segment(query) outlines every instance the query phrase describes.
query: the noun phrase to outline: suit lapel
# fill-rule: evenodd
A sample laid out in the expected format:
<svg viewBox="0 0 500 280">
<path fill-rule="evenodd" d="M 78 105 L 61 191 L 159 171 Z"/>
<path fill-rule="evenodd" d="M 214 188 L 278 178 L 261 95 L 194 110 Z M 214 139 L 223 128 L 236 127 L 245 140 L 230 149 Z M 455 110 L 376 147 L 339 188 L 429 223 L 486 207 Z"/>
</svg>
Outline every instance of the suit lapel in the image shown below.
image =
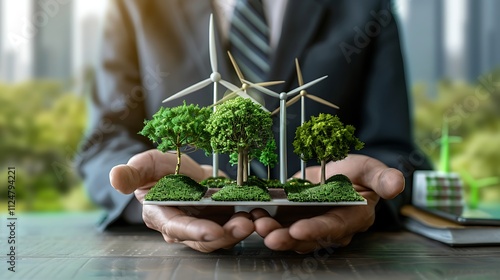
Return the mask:
<svg viewBox="0 0 500 280">
<path fill-rule="evenodd" d="M 285 14 L 281 36 L 279 44 L 272 61 L 270 75 L 271 79 L 281 79 L 287 81 L 283 84 L 275 87 L 278 92 L 282 91 L 291 86 L 291 81 L 294 80 L 295 70 L 295 59 L 300 57 L 308 43 L 314 36 L 319 25 L 323 18 L 324 14 L 323 4 L 318 0 L 310 0 L 306 1 L 300 0 L 289 0 Z"/>
</svg>

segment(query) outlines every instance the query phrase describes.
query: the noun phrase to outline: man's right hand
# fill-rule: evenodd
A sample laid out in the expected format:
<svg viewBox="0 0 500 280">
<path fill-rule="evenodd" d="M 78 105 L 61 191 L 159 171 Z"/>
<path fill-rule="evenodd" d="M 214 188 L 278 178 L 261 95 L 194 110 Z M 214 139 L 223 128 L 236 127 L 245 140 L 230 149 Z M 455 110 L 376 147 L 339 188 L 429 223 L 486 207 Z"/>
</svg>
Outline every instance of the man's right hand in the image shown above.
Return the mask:
<svg viewBox="0 0 500 280">
<path fill-rule="evenodd" d="M 170 207 L 151 205 L 143 205 L 143 219 L 147 226 L 160 232 L 168 243 L 182 243 L 201 252 L 210 252 L 223 248 L 230 248 L 249 236 L 255 229 L 250 214 L 242 212 L 233 214 L 233 207 Z M 174 173 L 177 160 L 175 154 L 163 153 L 157 150 L 149 150 L 132 157 L 127 164 L 115 166 L 110 172 L 110 181 L 112 186 L 121 193 L 128 194 L 133 192 L 138 200 L 143 203 L 145 195 L 154 184 L 165 175 Z M 201 166 L 185 154 L 182 158 L 181 172 L 196 181 L 200 181 L 211 176 L 212 172 L 211 166 Z"/>
</svg>

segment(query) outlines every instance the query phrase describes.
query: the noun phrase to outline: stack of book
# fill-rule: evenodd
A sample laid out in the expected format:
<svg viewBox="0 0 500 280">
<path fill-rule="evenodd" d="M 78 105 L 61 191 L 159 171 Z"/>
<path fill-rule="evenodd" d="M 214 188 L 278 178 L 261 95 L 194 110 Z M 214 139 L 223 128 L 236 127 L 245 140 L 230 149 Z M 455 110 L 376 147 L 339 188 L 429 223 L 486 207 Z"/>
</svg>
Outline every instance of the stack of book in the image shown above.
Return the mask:
<svg viewBox="0 0 500 280">
<path fill-rule="evenodd" d="M 406 229 L 413 232 L 434 240 L 453 246 L 495 245 L 500 244 L 500 226 L 473 226 L 456 223 L 427 212 L 410 205 L 402 207 L 401 213 L 405 218 L 404 224 Z"/>
</svg>

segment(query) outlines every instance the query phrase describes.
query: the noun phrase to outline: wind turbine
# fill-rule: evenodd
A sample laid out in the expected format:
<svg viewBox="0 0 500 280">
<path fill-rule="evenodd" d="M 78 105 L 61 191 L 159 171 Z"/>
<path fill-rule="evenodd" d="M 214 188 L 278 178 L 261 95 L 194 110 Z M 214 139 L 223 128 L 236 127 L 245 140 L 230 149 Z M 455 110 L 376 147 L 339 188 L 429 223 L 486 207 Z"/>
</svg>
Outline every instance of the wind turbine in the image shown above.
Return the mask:
<svg viewBox="0 0 500 280">
<path fill-rule="evenodd" d="M 306 90 L 301 90 L 299 94 L 286 102 L 286 107 L 287 107 L 295 103 L 299 100 L 301 100 L 301 124 L 305 123 L 305 99 L 306 97 L 324 105 L 328 106 L 335 109 L 340 109 L 338 106 L 328 101 L 321 98 L 308 93 Z M 304 85 L 303 78 L 299 63 L 296 57 L 295 61 L 298 80 L 299 87 L 300 86 Z M 306 165 L 305 161 L 301 160 L 301 173 L 302 179 L 306 179 L 306 170 L 305 172 Z M 280 107 L 279 107 L 271 113 L 274 115 L 280 111 Z"/>
<path fill-rule="evenodd" d="M 248 81 L 244 80 L 245 83 L 247 83 L 256 89 L 257 89 L 263 93 L 271 96 L 280 99 L 280 163 L 280 180 L 283 185 L 286 181 L 287 177 L 287 158 L 286 125 L 286 99 L 302 90 L 315 84 L 328 77 L 327 76 L 323 76 L 304 85 L 300 86 L 293 90 L 288 92 L 283 92 L 279 94 L 266 88 Z"/>
<path fill-rule="evenodd" d="M 462 177 L 469 187 L 469 191 L 470 191 L 469 195 L 468 204 L 471 209 L 476 209 L 479 204 L 479 190 L 482 188 L 495 185 L 500 184 L 500 177 L 489 177 L 480 179 L 476 179 L 469 173 L 464 170 L 460 172 Z"/>
<path fill-rule="evenodd" d="M 449 143 L 457 143 L 461 141 L 461 137 L 455 136 L 449 136 L 448 129 L 448 122 L 446 118 L 444 118 L 443 123 L 441 137 L 439 140 L 440 146 L 440 169 L 442 172 L 449 173 L 451 168 L 450 167 L 450 153 L 449 151 L 450 147 Z"/>
<path fill-rule="evenodd" d="M 212 72 L 208 78 L 193 85 L 183 90 L 178 92 L 164 100 L 163 99 L 163 103 L 182 97 L 188 94 L 201 89 L 213 83 L 213 103 L 216 104 L 217 102 L 217 97 L 218 85 L 219 83 L 231 91 L 236 91 L 240 89 L 238 87 L 222 79 L 220 73 L 218 72 L 217 57 L 216 48 L 214 27 L 213 18 L 213 14 L 211 14 L 209 24 L 209 51 L 210 61 Z M 218 155 L 215 153 L 213 153 L 213 177 L 218 177 Z M 213 110 L 215 111 L 216 107 L 214 106 Z"/>
<path fill-rule="evenodd" d="M 230 93 L 221 99 L 213 105 L 217 105 L 226 101 L 238 95 L 244 98 L 249 98 L 255 103 L 261 105 L 261 104 L 247 93 L 247 91 L 251 86 L 245 79 L 242 72 L 236 62 L 230 51 L 227 51 L 228 55 L 238 77 L 242 85 L 239 89 Z M 267 82 L 254 83 L 257 85 L 264 86 L 270 86 L 278 84 L 284 83 L 284 81 L 271 81 Z M 261 106 L 263 110 L 268 111 L 264 106 Z"/>
</svg>

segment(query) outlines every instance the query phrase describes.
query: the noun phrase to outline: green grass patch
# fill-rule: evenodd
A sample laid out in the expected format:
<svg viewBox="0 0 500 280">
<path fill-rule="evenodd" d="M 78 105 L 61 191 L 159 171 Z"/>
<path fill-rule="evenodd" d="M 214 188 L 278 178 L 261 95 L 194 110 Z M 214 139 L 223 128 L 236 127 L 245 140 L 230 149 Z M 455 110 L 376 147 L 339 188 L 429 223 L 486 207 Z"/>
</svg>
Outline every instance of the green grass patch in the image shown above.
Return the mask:
<svg viewBox="0 0 500 280">
<path fill-rule="evenodd" d="M 268 188 L 283 188 L 283 183 L 282 185 L 279 179 L 269 179 L 271 180 L 266 180 L 266 184 Z"/>
<path fill-rule="evenodd" d="M 222 188 L 225 186 L 234 182 L 232 179 L 220 176 L 221 177 L 211 177 L 204 180 L 200 182 L 200 184 L 209 188 Z"/>
<path fill-rule="evenodd" d="M 204 195 L 207 189 L 207 188 L 199 184 L 195 181 L 188 177 L 184 175 L 167 175 L 158 181 L 150 190 L 145 196 L 145 200 L 154 201 L 197 201 L 201 199 Z"/>
<path fill-rule="evenodd" d="M 307 180 L 296 178 L 295 178 L 288 180 L 283 186 L 283 187 L 286 193 L 297 193 L 312 187 L 314 186 L 314 184 Z"/>
<path fill-rule="evenodd" d="M 338 174 L 329 178 L 324 185 L 302 185 L 298 184 L 288 188 L 288 192 L 287 193 L 289 201 L 300 202 L 344 202 L 363 201 L 364 199 L 353 187 L 349 178 L 342 174 Z"/>
<path fill-rule="evenodd" d="M 265 188 L 259 186 L 253 185 L 249 185 L 239 186 L 235 184 L 230 184 L 232 185 L 227 185 L 223 188 L 217 192 L 212 195 L 211 198 L 216 201 L 270 201 L 271 197 Z"/>
</svg>

